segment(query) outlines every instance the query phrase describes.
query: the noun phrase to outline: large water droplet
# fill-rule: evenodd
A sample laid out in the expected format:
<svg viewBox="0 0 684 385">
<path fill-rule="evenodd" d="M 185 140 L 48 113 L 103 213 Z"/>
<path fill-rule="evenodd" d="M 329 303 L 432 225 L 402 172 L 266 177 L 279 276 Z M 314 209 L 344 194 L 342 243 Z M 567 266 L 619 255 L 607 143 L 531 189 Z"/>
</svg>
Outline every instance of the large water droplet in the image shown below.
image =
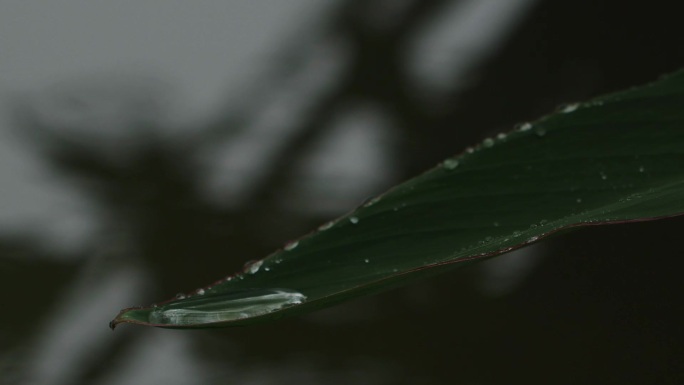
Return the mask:
<svg viewBox="0 0 684 385">
<path fill-rule="evenodd" d="M 299 244 L 299 242 L 297 241 L 293 241 L 288 243 L 287 243 L 284 248 L 285 251 L 290 251 L 295 249 Z"/>
<path fill-rule="evenodd" d="M 148 319 L 150 323 L 166 325 L 198 325 L 253 317 L 266 314 L 290 306 L 302 303 L 306 300 L 306 296 L 296 291 L 284 289 L 257 289 L 219 294 L 210 294 L 194 297 L 168 305 L 157 307 L 149 313 Z"/>
<path fill-rule="evenodd" d="M 459 161 L 455 159 L 445 159 L 442 164 L 444 168 L 448 170 L 452 170 L 458 167 L 459 163 Z"/>
<path fill-rule="evenodd" d="M 349 220 L 352 224 L 356 224 L 359 223 L 359 218 L 354 216 L 353 216 L 349 218 Z"/>
</svg>

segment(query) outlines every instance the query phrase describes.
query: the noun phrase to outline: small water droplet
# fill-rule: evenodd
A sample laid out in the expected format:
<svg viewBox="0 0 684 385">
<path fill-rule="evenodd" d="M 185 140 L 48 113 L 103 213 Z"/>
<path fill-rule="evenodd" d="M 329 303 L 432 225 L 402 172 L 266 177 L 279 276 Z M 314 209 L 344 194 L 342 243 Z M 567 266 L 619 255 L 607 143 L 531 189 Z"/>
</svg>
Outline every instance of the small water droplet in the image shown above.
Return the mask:
<svg viewBox="0 0 684 385">
<path fill-rule="evenodd" d="M 368 259 L 364 259 L 365 264 L 366 263 L 369 263 L 371 261 Z"/>
<path fill-rule="evenodd" d="M 497 139 L 502 140 L 506 139 L 507 135 L 506 133 L 500 133 L 498 134 L 497 135 Z"/>
<path fill-rule="evenodd" d="M 606 174 L 602 172 L 600 172 L 600 176 L 602 180 L 607 180 L 607 178 L 608 178 Z"/>
<path fill-rule="evenodd" d="M 519 231 L 514 231 L 513 236 L 514 237 L 519 237 L 521 234 L 521 232 Z"/>
<path fill-rule="evenodd" d="M 638 170 L 640 173 L 643 173 L 645 170 L 644 166 L 640 166 Z"/>
<path fill-rule="evenodd" d="M 285 251 L 289 251 L 293 250 L 298 246 L 299 242 L 297 241 L 293 241 L 288 243 L 287 243 L 284 248 Z"/>
<path fill-rule="evenodd" d="M 372 206 L 380 201 L 382 199 L 379 197 L 375 197 L 367 199 L 363 205 L 363 207 L 368 207 Z"/>
<path fill-rule="evenodd" d="M 320 231 L 324 231 L 330 229 L 332 226 L 333 228 L 334 222 L 332 221 L 328 221 L 330 222 L 325 223 L 318 227 L 319 232 Z"/>
<path fill-rule="evenodd" d="M 531 237 L 526 241 L 529 242 L 533 242 L 538 240 L 540 238 L 537 236 L 533 236 Z"/>
<path fill-rule="evenodd" d="M 544 219 L 543 219 L 541 220 L 540 220 L 539 224 L 541 225 L 545 225 L 548 221 Z"/>
<path fill-rule="evenodd" d="M 577 198 L 576 201 L 578 203 L 582 203 L 582 199 L 581 198 Z"/>
<path fill-rule="evenodd" d="M 540 127 L 536 128 L 535 132 L 538 137 L 542 137 L 546 135 L 546 131 L 543 127 Z"/>
<path fill-rule="evenodd" d="M 271 270 L 270 267 L 265 267 L 264 270 L 268 272 L 269 271 Z"/>
<path fill-rule="evenodd" d="M 349 220 L 352 224 L 356 224 L 359 223 L 359 218 L 354 216 L 353 216 L 349 218 Z"/>
<path fill-rule="evenodd" d="M 560 112 L 565 113 L 570 113 L 576 111 L 579 106 L 579 104 L 577 103 L 574 103 L 570 104 L 562 105 L 560 108 Z"/>
<path fill-rule="evenodd" d="M 499 227 L 500 226 L 499 222 L 495 222 L 493 223 L 494 227 Z"/>
<path fill-rule="evenodd" d="M 466 153 L 471 154 L 475 151 L 473 147 L 469 147 L 465 149 Z"/>
<path fill-rule="evenodd" d="M 254 274 L 258 272 L 263 263 L 262 259 L 257 261 L 248 261 L 245 265 L 244 270 L 250 274 Z"/>
<path fill-rule="evenodd" d="M 176 294 L 175 298 L 178 299 L 185 299 L 186 297 L 186 295 L 182 293 L 177 293 L 179 294 Z"/>
<path fill-rule="evenodd" d="M 533 126 L 532 124 L 528 122 L 524 122 L 516 126 L 516 128 L 520 131 L 529 131 Z"/>
<path fill-rule="evenodd" d="M 490 138 L 486 138 L 485 140 L 484 138 L 483 145 L 484 147 L 489 148 L 493 146 L 494 144 L 494 140 Z"/>
<path fill-rule="evenodd" d="M 203 295 L 205 294 L 205 290 L 201 288 L 199 289 L 195 292 L 199 295 Z"/>
<path fill-rule="evenodd" d="M 459 161 L 455 159 L 447 159 L 443 161 L 443 167 L 448 170 L 452 170 L 458 167 L 459 163 Z"/>
</svg>

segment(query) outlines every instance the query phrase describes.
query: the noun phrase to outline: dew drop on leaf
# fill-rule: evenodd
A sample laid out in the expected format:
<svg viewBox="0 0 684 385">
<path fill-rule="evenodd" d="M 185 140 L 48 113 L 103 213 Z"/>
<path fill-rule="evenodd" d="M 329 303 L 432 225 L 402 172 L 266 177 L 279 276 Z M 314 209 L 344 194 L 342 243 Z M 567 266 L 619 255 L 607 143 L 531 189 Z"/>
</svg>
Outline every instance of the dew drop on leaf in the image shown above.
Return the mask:
<svg viewBox="0 0 684 385">
<path fill-rule="evenodd" d="M 455 159 L 448 159 L 444 161 L 443 162 L 443 167 L 448 170 L 452 170 L 458 167 L 459 163 L 459 161 Z"/>
<path fill-rule="evenodd" d="M 288 243 L 287 243 L 284 248 L 285 251 L 290 251 L 295 249 L 299 244 L 299 242 L 297 241 L 293 241 Z"/>
<path fill-rule="evenodd" d="M 533 127 L 531 123 L 527 122 L 526 122 L 519 124 L 516 128 L 520 131 L 529 131 Z"/>
<path fill-rule="evenodd" d="M 334 222 L 332 221 L 330 221 L 318 227 L 319 232 L 320 231 L 324 231 L 330 229 L 332 226 L 333 228 Z"/>
<path fill-rule="evenodd" d="M 573 104 L 569 104 L 561 106 L 560 111 L 560 112 L 565 113 L 570 113 L 576 111 L 579 106 L 579 104 L 577 103 L 571 103 Z"/>
</svg>

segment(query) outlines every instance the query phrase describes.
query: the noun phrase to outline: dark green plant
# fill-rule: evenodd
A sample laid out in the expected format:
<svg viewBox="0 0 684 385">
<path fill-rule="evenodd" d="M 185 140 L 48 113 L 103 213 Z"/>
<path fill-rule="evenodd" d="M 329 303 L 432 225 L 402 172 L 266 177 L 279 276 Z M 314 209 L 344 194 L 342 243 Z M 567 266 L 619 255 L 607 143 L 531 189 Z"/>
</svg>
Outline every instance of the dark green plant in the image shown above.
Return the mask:
<svg viewBox="0 0 684 385">
<path fill-rule="evenodd" d="M 516 130 L 485 139 L 480 144 L 373 199 L 346 215 L 287 245 L 264 259 L 248 264 L 243 271 L 192 293 L 148 307 L 125 309 L 112 322 L 112 327 L 123 322 L 165 327 L 186 328 L 244 325 L 310 311 L 363 295 L 373 293 L 510 251 L 564 230 L 583 226 L 649 220 L 678 215 L 684 211 L 684 72 L 679 72 L 649 85 L 560 108 L 557 112 L 532 123 L 521 124 Z"/>
</svg>

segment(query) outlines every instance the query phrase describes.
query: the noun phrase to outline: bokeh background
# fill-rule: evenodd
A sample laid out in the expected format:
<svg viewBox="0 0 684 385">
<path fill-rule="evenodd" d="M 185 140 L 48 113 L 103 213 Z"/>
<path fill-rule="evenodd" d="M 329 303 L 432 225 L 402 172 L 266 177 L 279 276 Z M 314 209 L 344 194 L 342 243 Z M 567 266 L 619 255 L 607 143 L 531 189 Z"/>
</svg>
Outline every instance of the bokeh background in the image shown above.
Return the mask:
<svg viewBox="0 0 684 385">
<path fill-rule="evenodd" d="M 112 332 L 106 326 L 120 308 L 159 301 L 217 280 L 400 181 L 425 170 L 483 138 L 548 113 L 558 105 L 641 84 L 684 66 L 681 19 L 676 2 L 513 0 L 231 0 L 39 1 L 3 0 L 0 7 L 0 384 L 251 384 L 672 384 L 684 382 L 681 318 L 682 219 L 580 230 L 466 269 L 297 318 L 244 328 L 197 331 L 171 331 L 125 325 Z"/>
</svg>

